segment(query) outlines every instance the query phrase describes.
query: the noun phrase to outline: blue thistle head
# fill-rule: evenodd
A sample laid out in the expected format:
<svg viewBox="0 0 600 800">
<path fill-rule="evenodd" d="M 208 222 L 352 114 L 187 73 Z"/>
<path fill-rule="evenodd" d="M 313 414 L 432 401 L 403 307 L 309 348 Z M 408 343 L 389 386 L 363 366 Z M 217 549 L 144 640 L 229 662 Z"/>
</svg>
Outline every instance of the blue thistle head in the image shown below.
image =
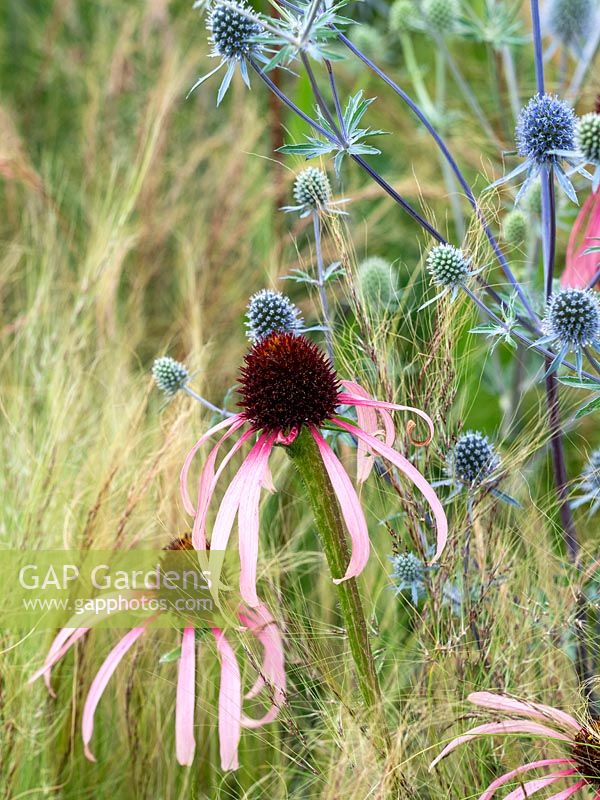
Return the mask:
<svg viewBox="0 0 600 800">
<path fill-rule="evenodd" d="M 556 163 L 563 158 L 551 151 L 573 151 L 575 147 L 575 114 L 570 106 L 555 95 L 537 93 L 521 111 L 518 118 L 515 135 L 519 154 L 532 162 L 538 167 Z"/>
<path fill-rule="evenodd" d="M 326 207 L 332 195 L 331 186 L 328 178 L 325 172 L 319 168 L 309 167 L 298 174 L 295 181 L 293 189 L 293 195 L 299 207 L 315 210 Z"/>
<path fill-rule="evenodd" d="M 586 466 L 583 471 L 582 476 L 586 484 L 586 486 L 600 494 L 600 448 L 592 452 Z"/>
<path fill-rule="evenodd" d="M 166 356 L 155 359 L 152 369 L 152 375 L 157 386 L 166 396 L 172 396 L 184 386 L 189 379 L 189 374 L 188 370 L 184 364 Z"/>
<path fill-rule="evenodd" d="M 252 296 L 247 307 L 246 318 L 247 335 L 250 340 L 255 343 L 260 341 L 273 333 L 299 333 L 303 322 L 300 311 L 290 299 L 279 292 L 267 289 L 263 289 Z"/>
<path fill-rule="evenodd" d="M 577 145 L 587 162 L 600 166 L 600 114 L 596 113 L 590 113 L 585 115 L 579 120 L 576 130 L 576 137 Z"/>
<path fill-rule="evenodd" d="M 515 245 L 521 244 L 525 241 L 529 227 L 528 221 L 526 215 L 519 209 L 512 209 L 506 216 L 503 221 L 502 228 L 502 234 L 504 239 L 509 243 Z"/>
<path fill-rule="evenodd" d="M 566 288 L 557 292 L 549 299 L 543 322 L 543 328 L 548 340 L 556 340 L 562 349 L 577 351 L 586 346 L 596 344 L 600 338 L 600 303 L 592 291 L 572 288 Z"/>
<path fill-rule="evenodd" d="M 406 552 L 396 554 L 389 559 L 393 566 L 392 573 L 392 577 L 394 584 L 393 588 L 397 594 L 410 589 L 413 602 L 416 604 L 419 599 L 419 595 L 425 591 L 425 585 L 424 580 L 427 568 L 424 563 L 415 553 Z"/>
<path fill-rule="evenodd" d="M 589 29 L 593 15 L 593 0 L 551 0 L 548 16 L 548 26 L 552 35 L 565 46 L 570 47 L 578 44 L 583 40 Z"/>
<path fill-rule="evenodd" d="M 590 504 L 589 511 L 589 515 L 591 516 L 600 510 L 600 448 L 592 452 L 587 463 L 582 472 L 579 487 L 582 493 L 571 501 L 571 508 L 577 508 L 585 504 Z"/>
<path fill-rule="evenodd" d="M 447 470 L 452 479 L 461 484 L 471 487 L 477 487 L 484 481 L 500 466 L 501 460 L 487 436 L 477 431 L 470 431 L 460 436 L 447 458 Z"/>
<path fill-rule="evenodd" d="M 465 256 L 463 251 L 450 244 L 441 244 L 436 246 L 430 251 L 426 262 L 427 268 L 432 277 L 435 284 L 448 288 L 456 288 L 464 282 L 469 273 L 469 261 Z"/>
<path fill-rule="evenodd" d="M 212 6 L 207 19 L 207 27 L 211 35 L 210 40 L 213 46 L 214 54 L 226 60 L 235 60 L 240 61 L 248 57 L 257 46 L 252 40 L 264 30 L 260 24 L 243 13 L 221 3 L 217 2 Z M 242 10 L 252 11 L 246 0 L 235 0 L 235 4 Z"/>
<path fill-rule="evenodd" d="M 457 0 L 425 0 L 423 7 L 424 15 L 432 30 L 438 34 L 443 35 L 450 33 L 454 30 L 458 17 L 458 5 Z"/>
<path fill-rule="evenodd" d="M 415 25 L 418 19 L 418 13 L 413 0 L 395 0 L 389 10 L 388 23 L 391 33 L 402 34 L 409 32 Z"/>
<path fill-rule="evenodd" d="M 382 258 L 375 256 L 362 261 L 358 269 L 358 279 L 360 294 L 363 301 L 370 310 L 377 311 L 392 310 L 398 303 L 399 291 L 398 280 L 396 272 L 390 263 Z"/>
</svg>

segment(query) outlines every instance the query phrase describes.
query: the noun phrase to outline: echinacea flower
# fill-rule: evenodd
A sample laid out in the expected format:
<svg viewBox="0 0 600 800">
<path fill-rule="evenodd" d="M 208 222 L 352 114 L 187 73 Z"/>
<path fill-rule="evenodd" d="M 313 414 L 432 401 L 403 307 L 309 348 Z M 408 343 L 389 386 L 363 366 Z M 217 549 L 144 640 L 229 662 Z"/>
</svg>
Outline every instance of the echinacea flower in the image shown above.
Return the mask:
<svg viewBox="0 0 600 800">
<path fill-rule="evenodd" d="M 276 622 L 265 606 L 261 604 L 252 609 L 242 608 L 239 613 L 239 622 L 254 635 L 263 647 L 263 663 L 256 683 L 244 697 L 252 699 L 266 686 L 270 691 L 270 706 L 262 718 L 256 720 L 242 713 L 242 689 L 239 665 L 234 651 L 223 630 L 215 627 L 210 629 L 215 641 L 221 667 L 218 722 L 221 764 L 224 770 L 238 769 L 238 746 L 243 728 L 257 728 L 274 721 L 285 698 L 285 670 L 282 640 Z M 195 748 L 194 721 L 196 672 L 196 658 L 199 645 L 195 628 L 187 626 L 183 629 L 178 664 L 175 717 L 176 757 L 179 764 L 189 766 L 193 763 Z M 95 711 L 111 677 L 127 653 L 146 632 L 148 622 L 128 631 L 112 649 L 98 671 L 88 691 L 82 714 L 82 736 L 85 755 L 91 762 L 96 760 L 90 748 L 94 727 Z M 59 631 L 52 643 L 42 667 L 30 678 L 29 684 L 42 676 L 50 694 L 54 695 L 51 682 L 51 668 L 81 639 L 90 631 L 89 627 L 65 627 Z"/>
<path fill-rule="evenodd" d="M 180 485 L 185 510 L 194 517 L 192 539 L 195 549 L 207 549 L 206 532 L 208 510 L 220 476 L 230 460 L 245 443 L 252 442 L 251 449 L 224 494 L 213 527 L 210 545 L 215 550 L 225 550 L 237 516 L 239 533 L 240 589 L 243 600 L 250 606 L 257 604 L 256 577 L 259 537 L 259 504 L 261 488 L 273 489 L 268 466 L 270 455 L 276 445 L 291 445 L 303 428 L 314 438 L 338 501 L 352 544 L 352 553 L 345 575 L 338 580 L 346 580 L 359 574 L 366 565 L 369 554 L 369 540 L 366 520 L 355 489 L 343 466 L 321 433 L 325 425 L 350 433 L 357 442 L 357 472 L 359 484 L 367 479 L 373 465 L 372 455 L 377 454 L 392 464 L 420 489 L 430 506 L 437 528 L 436 559 L 441 555 L 447 539 L 447 520 L 442 506 L 433 488 L 405 456 L 393 448 L 396 433 L 389 410 L 411 411 L 424 419 L 429 428 L 428 442 L 433 434 L 433 425 L 428 415 L 418 409 L 374 399 L 355 382 L 339 380 L 331 363 L 319 348 L 302 335 L 285 333 L 272 335 L 256 343 L 246 355 L 240 378 L 241 411 L 231 419 L 224 420 L 205 433 L 188 453 L 181 472 Z M 188 488 L 188 476 L 194 457 L 204 443 L 220 431 L 225 431 L 207 457 L 199 477 L 196 504 L 192 501 Z M 230 436 L 245 428 L 244 432 L 215 469 L 219 450 Z M 356 408 L 358 425 L 341 418 L 341 405 Z M 376 438 L 382 422 L 385 439 Z"/>
<path fill-rule="evenodd" d="M 595 791 L 594 800 L 600 800 L 600 724 L 595 720 L 589 720 L 582 724 L 572 716 L 559 709 L 532 702 L 520 701 L 503 695 L 486 692 L 477 692 L 469 695 L 468 700 L 477 706 L 507 717 L 506 720 L 490 722 L 479 725 L 451 741 L 430 765 L 431 770 L 446 756 L 459 746 L 483 736 L 522 734 L 561 744 L 565 749 L 564 755 L 557 758 L 546 758 L 525 763 L 509 771 L 493 781 L 481 795 L 478 800 L 492 800 L 500 789 L 517 787 L 504 796 L 504 800 L 525 800 L 542 790 L 568 780 L 569 785 L 556 793 L 546 796 L 546 800 L 566 800 L 590 786 Z M 525 781 L 521 778 L 525 773 L 548 768 L 553 769 L 542 776 Z"/>
<path fill-rule="evenodd" d="M 573 288 L 584 289 L 589 287 L 600 267 L 600 257 L 598 252 L 587 252 L 600 238 L 600 189 L 589 196 L 579 212 L 570 234 L 566 254 L 566 267 L 561 277 L 561 287 L 566 288 Z"/>
</svg>

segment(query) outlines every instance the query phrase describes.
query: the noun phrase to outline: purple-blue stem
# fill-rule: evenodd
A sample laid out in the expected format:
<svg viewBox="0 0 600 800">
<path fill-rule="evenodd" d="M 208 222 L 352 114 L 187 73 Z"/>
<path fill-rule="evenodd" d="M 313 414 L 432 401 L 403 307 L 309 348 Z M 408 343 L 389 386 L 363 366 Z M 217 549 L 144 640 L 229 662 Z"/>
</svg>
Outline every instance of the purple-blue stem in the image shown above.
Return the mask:
<svg viewBox="0 0 600 800">
<path fill-rule="evenodd" d="M 321 227 L 319 213 L 316 209 L 312 213 L 315 243 L 319 294 L 322 308 L 323 318 L 325 329 L 325 340 L 327 353 L 332 364 L 334 363 L 333 332 L 333 324 L 331 319 L 326 287 L 324 280 L 324 269 L 321 246 Z"/>
</svg>

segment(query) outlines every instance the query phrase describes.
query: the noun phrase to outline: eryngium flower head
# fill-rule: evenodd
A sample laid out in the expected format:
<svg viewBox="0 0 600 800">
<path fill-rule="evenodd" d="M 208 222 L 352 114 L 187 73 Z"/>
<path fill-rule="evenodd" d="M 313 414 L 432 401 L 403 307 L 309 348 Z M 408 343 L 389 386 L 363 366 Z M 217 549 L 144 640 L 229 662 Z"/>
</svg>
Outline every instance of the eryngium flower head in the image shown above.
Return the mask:
<svg viewBox="0 0 600 800">
<path fill-rule="evenodd" d="M 585 115 L 579 120 L 576 130 L 576 139 L 578 148 L 588 162 L 600 165 L 600 114 L 596 113 L 590 113 Z"/>
<path fill-rule="evenodd" d="M 519 154 L 529 159 L 538 166 L 556 163 L 563 157 L 551 151 L 573 151 L 575 146 L 575 116 L 571 107 L 555 95 L 537 93 L 520 112 L 516 128 L 516 140 Z"/>
<path fill-rule="evenodd" d="M 293 191 L 293 195 L 299 206 L 313 210 L 326 207 L 328 202 L 331 198 L 331 188 L 329 180 L 325 172 L 319 168 L 309 167 L 298 174 L 295 181 Z"/>
<path fill-rule="evenodd" d="M 470 486 L 478 486 L 496 470 L 500 464 L 500 459 L 493 446 L 489 441 L 488 437 L 477 431 L 470 431 L 460 436 L 449 455 L 447 461 L 448 472 L 452 478 L 460 483 Z"/>
<path fill-rule="evenodd" d="M 247 335 L 253 342 L 259 341 L 273 333 L 298 333 L 303 322 L 300 311 L 290 299 L 279 292 L 267 289 L 263 289 L 252 296 L 247 307 L 246 319 Z"/>
<path fill-rule="evenodd" d="M 388 22 L 389 28 L 392 33 L 401 34 L 406 33 L 414 27 L 417 19 L 417 14 L 414 2 L 411 0 L 395 0 L 389 11 Z"/>
<path fill-rule="evenodd" d="M 427 258 L 427 268 L 436 284 L 442 286 L 449 288 L 456 288 L 464 282 L 469 273 L 469 262 L 461 250 L 449 244 L 441 244 L 434 247 L 430 252 Z"/>
<path fill-rule="evenodd" d="M 421 559 L 413 553 L 408 552 L 397 554 L 389 558 L 393 566 L 392 577 L 396 594 L 410 589 L 413 602 L 416 604 L 419 599 L 419 594 L 424 591 L 424 579 L 426 571 L 425 565 Z"/>
<path fill-rule="evenodd" d="M 349 38 L 355 47 L 370 58 L 381 58 L 385 56 L 386 52 L 386 45 L 383 37 L 377 29 L 373 26 L 363 23 L 352 26 L 349 32 Z"/>
<path fill-rule="evenodd" d="M 557 292 L 549 300 L 543 322 L 543 328 L 547 338 L 556 340 L 562 348 L 570 349 L 578 351 L 589 345 L 594 345 L 600 338 L 600 304 L 595 294 L 588 290 L 568 288 Z"/>
<path fill-rule="evenodd" d="M 512 209 L 505 217 L 503 221 L 502 230 L 503 237 L 508 243 L 516 245 L 521 244 L 525 241 L 528 229 L 528 223 L 527 218 L 521 210 L 517 209 Z"/>
<path fill-rule="evenodd" d="M 575 509 L 585 504 L 589 504 L 589 517 L 600 511 L 600 448 L 592 452 L 588 461 L 582 472 L 579 487 L 582 493 L 574 498 L 571 502 L 571 507 Z"/>
<path fill-rule="evenodd" d="M 217 2 L 211 8 L 207 21 L 207 27 L 211 34 L 210 40 L 213 46 L 214 53 L 228 60 L 241 60 L 247 57 L 255 46 L 251 39 L 260 34 L 263 29 L 259 23 L 250 19 L 243 13 L 221 3 Z M 236 0 L 236 5 L 241 9 L 251 11 L 250 7 L 245 0 Z"/>
<path fill-rule="evenodd" d="M 368 308 L 374 310 L 391 310 L 398 302 L 398 281 L 396 273 L 391 264 L 381 257 L 371 257 L 362 262 L 358 269 L 358 279 L 360 294 L 363 301 Z"/>
<path fill-rule="evenodd" d="M 456 0 L 426 0 L 423 4 L 423 11 L 426 18 L 431 27 L 435 32 L 443 35 L 453 31 L 455 27 L 458 15 L 458 8 Z"/>
<path fill-rule="evenodd" d="M 549 29 L 553 36 L 567 47 L 579 44 L 585 36 L 592 21 L 593 11 L 593 0 L 552 0 L 549 8 L 548 21 Z"/>
<path fill-rule="evenodd" d="M 241 405 L 245 417 L 257 428 L 264 431 L 291 431 L 307 424 L 318 426 L 335 413 L 340 387 L 335 371 L 324 353 L 304 336 L 291 333 L 276 333 L 256 343 L 246 355 L 240 378 Z"/>
<path fill-rule="evenodd" d="M 152 374 L 157 386 L 165 395 L 169 396 L 173 395 L 186 384 L 189 378 L 189 372 L 184 364 L 166 356 L 155 359 L 152 369 Z"/>
<path fill-rule="evenodd" d="M 593 451 L 585 468 L 582 474 L 586 487 L 600 493 L 600 448 L 594 451 Z"/>
</svg>

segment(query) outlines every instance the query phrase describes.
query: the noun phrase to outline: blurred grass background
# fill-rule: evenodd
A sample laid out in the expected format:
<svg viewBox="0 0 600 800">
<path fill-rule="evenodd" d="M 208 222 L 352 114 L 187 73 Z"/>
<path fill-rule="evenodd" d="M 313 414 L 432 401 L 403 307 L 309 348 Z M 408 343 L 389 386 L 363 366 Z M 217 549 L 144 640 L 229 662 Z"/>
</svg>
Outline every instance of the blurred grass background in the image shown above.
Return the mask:
<svg viewBox="0 0 600 800">
<path fill-rule="evenodd" d="M 184 99 L 195 78 L 207 70 L 204 23 L 187 1 L 97 2 L 6 0 L 0 9 L 0 360 L 1 480 L 0 543 L 1 547 L 161 546 L 190 526 L 178 498 L 177 477 L 184 454 L 210 421 L 188 397 L 178 397 L 167 405 L 153 388 L 148 372 L 155 355 L 169 354 L 190 365 L 196 390 L 218 403 L 232 387 L 246 343 L 242 320 L 248 297 L 263 286 L 288 290 L 310 321 L 319 317 L 316 302 L 279 278 L 295 267 L 313 268 L 312 238 L 306 223 L 276 211 L 288 198 L 299 164 L 274 158 L 280 123 L 295 141 L 305 130 L 273 108 L 256 80 L 250 93 L 237 81 L 217 113 L 214 82 Z M 25 680 L 42 661 L 50 633 L 0 633 L 0 785 L 5 798 L 340 798 L 384 798 L 390 796 L 390 774 L 396 769 L 406 775 L 418 799 L 475 798 L 500 767 L 519 758 L 519 743 L 486 743 L 451 759 L 430 776 L 426 769 L 440 742 L 461 728 L 461 698 L 474 687 L 507 689 L 579 710 L 570 639 L 575 579 L 561 557 L 545 455 L 546 432 L 535 387 L 526 394 L 519 428 L 505 424 L 506 398 L 496 365 L 508 357 L 466 333 L 477 318 L 463 301 L 426 316 L 414 312 L 424 289 L 421 253 L 429 244 L 390 201 L 347 165 L 335 195 L 351 197 L 351 223 L 334 223 L 324 241 L 328 260 L 342 259 L 350 274 L 367 253 L 393 259 L 405 290 L 398 313 L 368 324 L 354 305 L 351 276 L 338 290 L 338 368 L 392 399 L 423 406 L 435 420 L 439 435 L 418 463 L 430 477 L 439 477 L 447 448 L 462 427 L 479 427 L 496 439 L 523 510 L 508 510 L 487 498 L 478 508 L 473 535 L 482 572 L 479 596 L 473 606 L 482 646 L 473 641 L 468 614 L 441 607 L 442 583 L 460 572 L 462 539 L 467 526 L 464 506 L 453 505 L 451 544 L 441 569 L 433 575 L 430 600 L 417 610 L 390 590 L 390 531 L 380 522 L 390 516 L 401 546 L 410 547 L 411 516 L 420 514 L 408 495 L 374 479 L 363 491 L 374 545 L 371 562 L 360 582 L 397 747 L 387 764 L 381 764 L 363 728 L 332 586 L 299 487 L 282 454 L 273 461 L 278 493 L 263 500 L 262 586 L 286 635 L 290 699 L 277 725 L 243 734 L 240 772 L 226 776 L 217 768 L 216 706 L 218 671 L 211 643 L 200 646 L 196 760 L 191 770 L 176 766 L 174 742 L 175 664 L 157 662 L 175 644 L 164 632 L 128 654 L 108 688 L 96 716 L 95 765 L 85 761 L 78 732 L 84 692 L 113 639 L 109 631 L 89 636 L 55 670 L 56 701 Z M 381 172 L 452 234 L 446 193 L 431 144 L 395 97 L 353 64 L 340 68 L 343 91 L 378 95 L 368 124 L 394 132 L 382 143 Z M 447 136 L 469 178 L 481 189 L 499 155 L 456 100 L 459 116 Z M 507 112 L 488 92 L 487 57 L 475 46 L 461 44 L 460 61 L 506 149 L 512 149 Z M 592 417 L 569 435 L 569 475 L 576 476 L 598 434 Z M 598 526 L 581 518 L 585 557 L 591 559 L 598 545 Z M 530 53 L 526 47 L 519 63 L 524 98 L 534 90 Z M 389 43 L 390 71 L 404 78 L 400 49 Z M 287 79 L 297 102 L 307 106 L 307 82 Z M 422 38 L 418 56 L 429 65 L 432 47 Z M 586 111 L 596 87 L 590 85 L 580 101 Z M 566 396 L 565 411 L 573 410 L 579 396 Z"/>
</svg>

